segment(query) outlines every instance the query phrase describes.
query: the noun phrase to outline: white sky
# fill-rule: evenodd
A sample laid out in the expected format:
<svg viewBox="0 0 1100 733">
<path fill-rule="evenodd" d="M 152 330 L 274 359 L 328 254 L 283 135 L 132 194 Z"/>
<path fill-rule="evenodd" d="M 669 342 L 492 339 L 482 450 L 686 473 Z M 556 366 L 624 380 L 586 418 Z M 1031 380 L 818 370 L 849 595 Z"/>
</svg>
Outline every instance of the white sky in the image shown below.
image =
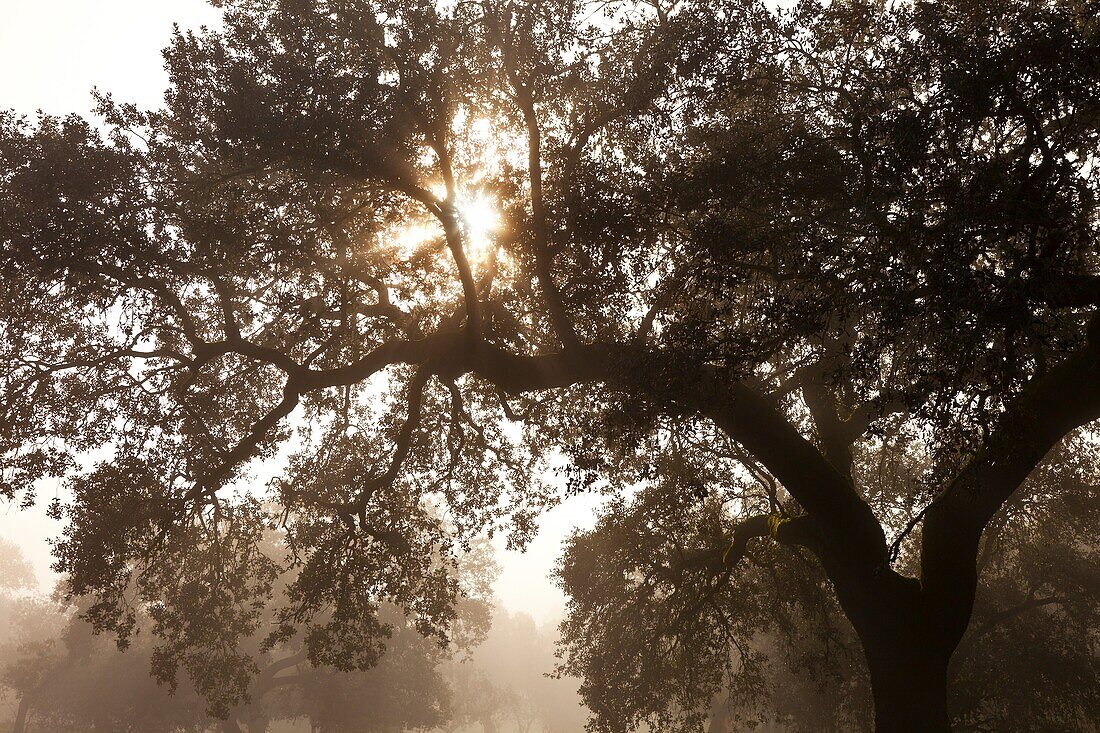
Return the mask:
<svg viewBox="0 0 1100 733">
<path fill-rule="evenodd" d="M 38 109 L 50 114 L 89 113 L 93 104 L 90 92 L 93 87 L 113 94 L 116 100 L 151 107 L 159 106 L 167 80 L 160 51 L 170 37 L 173 21 L 186 29 L 218 25 L 219 12 L 200 0 L 0 0 L 0 107 L 31 115 Z M 496 587 L 498 597 L 509 610 L 530 613 L 540 624 L 560 617 L 565 599 L 546 577 L 559 554 L 563 538 L 577 525 L 591 526 L 599 499 L 581 495 L 543 516 L 541 533 L 524 555 L 504 551 L 498 542 L 502 572 Z M 26 511 L 0 503 L 0 535 L 22 545 L 44 585 L 52 585 L 48 539 L 58 534 L 60 527 L 45 515 L 45 507 L 53 493 L 43 489 L 38 506 Z"/>
</svg>

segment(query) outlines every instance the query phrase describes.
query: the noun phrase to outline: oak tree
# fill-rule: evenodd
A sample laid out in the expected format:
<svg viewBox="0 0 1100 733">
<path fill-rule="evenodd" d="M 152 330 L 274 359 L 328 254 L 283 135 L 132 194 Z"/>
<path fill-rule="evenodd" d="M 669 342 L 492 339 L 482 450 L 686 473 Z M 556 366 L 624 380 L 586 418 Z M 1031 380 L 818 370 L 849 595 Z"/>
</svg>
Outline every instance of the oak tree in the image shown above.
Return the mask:
<svg viewBox="0 0 1100 733">
<path fill-rule="evenodd" d="M 601 488 L 641 504 L 644 521 L 680 534 L 659 572 L 630 575 L 660 600 L 679 593 L 678 578 L 698 588 L 765 578 L 744 562 L 747 552 L 811 557 L 858 635 L 867 661 L 879 730 L 948 730 L 947 666 L 973 615 L 983 532 L 1053 446 L 1100 415 L 1100 337 L 1096 246 L 1100 28 L 1090 2 L 802 2 L 783 12 L 748 0 L 389 2 L 385 0 L 225 0 L 224 29 L 176 34 L 164 54 L 170 80 L 162 110 L 143 110 L 102 97 L 106 136 L 78 118 L 0 119 L 0 492 L 23 500 L 40 478 L 63 475 L 69 497 L 54 508 L 68 525 L 56 555 L 75 593 L 95 595 L 90 620 L 125 636 L 137 605 L 154 609 L 165 668 L 219 658 L 219 689 L 244 691 L 255 666 L 235 652 L 237 639 L 253 635 L 280 571 L 297 568 L 270 644 L 301 634 L 314 664 L 372 665 L 390 628 L 377 612 L 389 602 L 443 644 L 462 590 L 452 570 L 466 540 L 500 528 L 522 543 L 555 493 L 537 477 L 554 454 L 568 456 L 570 489 Z M 926 467 L 902 494 L 881 491 L 859 457 L 919 451 Z M 579 635 L 614 629 L 616 617 L 597 603 L 577 606 L 569 627 Z M 566 572 L 600 574 L 630 558 L 577 554 Z M 656 629 L 663 645 L 704 631 L 686 605 L 687 626 Z M 249 471 L 291 456 L 267 489 L 248 484 Z M 272 558 L 257 549 L 272 526 L 285 534 L 286 557 Z M 919 539 L 911 569 L 895 563 L 906 538 Z"/>
</svg>

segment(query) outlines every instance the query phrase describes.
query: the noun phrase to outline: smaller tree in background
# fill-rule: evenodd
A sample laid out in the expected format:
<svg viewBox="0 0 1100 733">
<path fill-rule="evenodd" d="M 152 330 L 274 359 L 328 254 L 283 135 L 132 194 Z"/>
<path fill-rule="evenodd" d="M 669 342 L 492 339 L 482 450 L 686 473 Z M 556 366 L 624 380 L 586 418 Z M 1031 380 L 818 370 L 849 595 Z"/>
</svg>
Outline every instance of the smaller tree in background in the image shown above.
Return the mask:
<svg viewBox="0 0 1100 733">
<path fill-rule="evenodd" d="M 451 691 L 452 701 L 449 719 L 441 726 L 446 733 L 452 733 L 469 727 L 480 726 L 484 733 L 497 733 L 501 723 L 505 719 L 511 701 L 509 691 L 501 688 L 492 682 L 484 670 L 466 660 L 466 663 L 454 662 L 446 667 L 445 676 L 448 687 Z"/>
<path fill-rule="evenodd" d="M 111 638 L 96 633 L 76 612 L 63 614 L 55 609 L 53 615 L 68 620 L 59 635 L 49 645 L 47 654 L 15 660 L 8 668 L 14 673 L 36 680 L 30 713 L 38 730 L 45 729 L 53 733 L 195 733 L 206 730 L 210 722 L 204 702 L 185 678 L 174 689 L 159 685 L 150 674 L 153 645 L 149 634 L 137 634 L 127 649 L 121 651 Z"/>
<path fill-rule="evenodd" d="M 223 719 L 222 728 L 228 733 L 263 733 L 274 720 L 308 719 L 313 729 L 329 733 L 352 731 L 383 733 L 438 727 L 449 718 L 450 695 L 440 669 L 453 654 L 469 650 L 484 638 L 490 622 L 491 585 L 498 571 L 488 542 L 480 540 L 470 543 L 461 553 L 462 561 L 454 573 L 463 595 L 457 603 L 445 644 L 420 632 L 417 619 L 393 604 L 381 604 L 372 611 L 372 622 L 378 624 L 379 645 L 367 651 L 374 656 L 368 668 L 361 669 L 362 660 L 347 655 L 311 656 L 306 634 L 268 604 L 261 615 L 256 631 L 238 647 L 255 669 L 242 703 L 219 710 L 215 706 L 224 700 L 216 694 L 208 696 L 212 713 Z M 286 593 L 297 581 L 303 567 L 293 565 L 272 585 L 280 606 L 292 604 Z M 278 552 L 277 537 L 267 537 L 261 549 L 273 556 Z M 215 681 L 222 672 L 214 670 L 207 677 Z"/>
<path fill-rule="evenodd" d="M 193 648 L 171 665 L 163 658 L 180 650 L 157 645 L 148 630 L 159 625 L 171 642 L 177 623 L 189 623 L 188 635 L 208 629 L 216 642 L 220 618 L 197 615 L 186 620 L 156 605 L 135 609 L 126 643 L 118 646 L 109 636 L 97 634 L 87 620 L 96 611 L 91 598 L 68 608 L 32 592 L 37 587 L 33 572 L 16 545 L 0 543 L 0 684 L 15 695 L 12 710 L 15 733 L 24 733 L 32 720 L 36 729 L 57 733 L 95 732 L 172 733 L 219 730 L 229 733 L 264 733 L 276 721 L 307 720 L 312 728 L 327 733 L 354 731 L 385 733 L 435 728 L 449 720 L 450 691 L 441 674 L 441 665 L 457 650 L 468 650 L 483 639 L 490 622 L 490 607 L 486 601 L 497 569 L 486 541 L 471 543 L 457 579 L 466 595 L 457 606 L 447 646 L 419 632 L 414 619 L 392 605 L 379 607 L 376 619 L 389 628 L 376 665 L 362 672 L 350 661 L 343 667 L 311 662 L 300 634 L 289 634 L 269 607 L 260 618 L 256 631 L 225 652 L 214 642 Z M 221 682 L 243 666 L 253 671 L 244 704 L 231 705 Z M 295 574 L 293 569 L 272 586 L 280 594 Z M 269 537 L 257 543 L 258 553 L 272 544 Z M 276 627 L 282 633 L 270 639 L 265 632 Z M 245 574 L 253 565 L 238 568 Z"/>
<path fill-rule="evenodd" d="M 4 594 L 5 598 L 14 593 L 32 590 L 38 586 L 33 569 L 20 550 L 17 545 L 0 537 L 0 593 Z M 0 627 L 0 635 L 11 627 L 6 624 Z M 2 609 L 7 611 L 7 604 Z"/>
<path fill-rule="evenodd" d="M 493 613 L 492 624 L 484 641 L 473 650 L 468 662 L 452 665 L 449 675 L 457 712 L 451 722 L 456 728 L 479 722 L 487 733 L 500 729 L 525 733 L 573 733 L 583 729 L 587 713 L 577 694 L 578 682 L 572 678 L 555 675 L 557 633 L 551 628 L 537 625 L 532 617 L 523 613 L 512 614 L 497 605 Z"/>
<path fill-rule="evenodd" d="M 319 669 L 306 671 L 300 681 L 302 713 L 308 717 L 315 729 L 327 733 L 399 733 L 406 730 L 423 730 L 437 728 L 445 722 L 450 701 L 449 692 L 440 671 L 440 665 L 445 655 L 431 640 L 426 640 L 409 626 L 396 634 L 378 665 L 366 671 L 352 670 L 343 672 L 333 669 Z"/>
<path fill-rule="evenodd" d="M 158 682 L 151 673 L 155 656 L 154 640 L 148 633 L 136 632 L 125 650 L 120 650 L 109 636 L 96 634 L 77 609 L 64 610 L 42 600 L 35 616 L 49 619 L 54 629 L 43 628 L 32 641 L 6 644 L 0 654 L 1 682 L 15 693 L 20 704 L 14 730 L 19 733 L 30 728 L 51 733 L 193 733 L 216 730 L 228 733 L 264 733 L 277 721 L 307 720 L 313 729 L 325 733 L 395 733 L 440 727 L 449 715 L 450 692 L 439 671 L 449 652 L 418 633 L 405 619 L 392 619 L 396 628 L 378 665 L 366 671 L 311 667 L 302 651 L 289 647 L 262 652 L 258 639 L 248 651 L 261 667 L 250 690 L 250 704 L 231 708 L 223 721 L 210 715 L 209 700 L 197 692 L 188 674 L 181 675 L 172 687 Z M 150 619 L 138 616 L 139 628 L 147 628 Z"/>
<path fill-rule="evenodd" d="M 36 591 L 38 587 L 34 571 L 17 545 L 0 537 L 0 662 L 7 660 L 19 660 L 16 664 L 0 663 L 0 691 L 13 697 L 10 713 L 13 719 L 12 729 L 17 733 L 21 733 L 25 728 L 29 712 L 50 663 L 53 641 L 64 621 L 62 616 Z"/>
</svg>

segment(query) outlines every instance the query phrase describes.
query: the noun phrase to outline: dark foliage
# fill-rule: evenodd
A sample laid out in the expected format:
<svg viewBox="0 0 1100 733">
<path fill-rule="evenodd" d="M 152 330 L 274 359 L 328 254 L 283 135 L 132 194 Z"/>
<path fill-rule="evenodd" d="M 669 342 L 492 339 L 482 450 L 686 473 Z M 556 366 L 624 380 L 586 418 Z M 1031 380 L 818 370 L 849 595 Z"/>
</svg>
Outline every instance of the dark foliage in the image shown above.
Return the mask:
<svg viewBox="0 0 1100 733">
<path fill-rule="evenodd" d="M 126 637 L 139 604 L 154 609 L 160 677 L 184 665 L 202 692 L 218 691 L 222 711 L 243 698 L 256 665 L 235 651 L 277 605 L 273 646 L 303 637 L 311 660 L 344 669 L 373 665 L 393 627 L 378 614 L 387 603 L 444 646 L 463 590 L 454 570 L 466 544 L 483 532 L 505 529 L 521 544 L 554 494 L 537 477 L 562 452 L 572 490 L 605 489 L 622 497 L 598 534 L 579 540 L 562 573 L 577 598 L 567 628 L 568 667 L 583 675 L 598 727 L 617 731 L 643 718 L 697 720 L 722 682 L 730 643 L 808 592 L 833 595 L 864 647 L 879 726 L 947 730 L 947 667 L 974 614 L 983 534 L 1054 445 L 1100 415 L 1100 326 L 1087 326 L 1100 299 L 1096 249 L 1100 26 L 1092 2 L 802 2 L 786 12 L 739 0 L 637 3 L 226 1 L 224 31 L 177 34 L 164 54 L 171 81 L 162 110 L 144 111 L 103 98 L 106 138 L 80 119 L 0 119 L 0 492 L 27 501 L 38 478 L 63 475 L 73 499 L 54 508 L 68 525 L 56 554 L 75 594 L 94 596 L 89 619 Z M 626 581 L 641 583 L 640 624 L 626 629 L 613 592 Z M 250 471 L 277 464 L 283 448 L 292 456 L 265 492 L 246 481 Z M 275 558 L 257 549 L 260 537 L 277 527 L 286 546 Z M 747 646 L 736 689 L 758 689 Z M 892 464 L 905 480 L 882 481 L 869 468 Z M 494 232 L 479 212 L 488 200 L 501 214 Z M 274 582 L 287 569 L 296 579 L 284 595 Z M 787 574 L 792 552 L 813 569 Z"/>
</svg>

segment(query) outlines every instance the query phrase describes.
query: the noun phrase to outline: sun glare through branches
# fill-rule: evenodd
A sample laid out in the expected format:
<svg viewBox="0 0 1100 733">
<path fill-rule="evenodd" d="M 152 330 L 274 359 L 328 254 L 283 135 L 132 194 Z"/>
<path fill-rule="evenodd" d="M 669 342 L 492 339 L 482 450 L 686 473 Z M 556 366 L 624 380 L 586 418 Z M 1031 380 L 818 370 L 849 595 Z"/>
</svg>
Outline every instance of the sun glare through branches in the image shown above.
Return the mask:
<svg viewBox="0 0 1100 733">
<path fill-rule="evenodd" d="M 501 215 L 497 203 L 486 194 L 478 194 L 471 196 L 461 197 L 455 205 L 464 231 L 468 256 L 472 262 L 479 263 L 485 260 L 496 242 L 496 236 L 501 226 Z"/>
</svg>

